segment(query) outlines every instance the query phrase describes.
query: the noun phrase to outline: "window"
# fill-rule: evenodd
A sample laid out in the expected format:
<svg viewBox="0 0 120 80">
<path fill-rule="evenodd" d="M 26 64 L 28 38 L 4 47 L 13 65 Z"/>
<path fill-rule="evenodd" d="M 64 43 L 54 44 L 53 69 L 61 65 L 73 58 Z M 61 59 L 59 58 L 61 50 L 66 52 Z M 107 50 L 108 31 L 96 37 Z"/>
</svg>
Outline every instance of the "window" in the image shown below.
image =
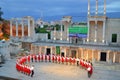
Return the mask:
<svg viewBox="0 0 120 80">
<path fill-rule="evenodd" d="M 117 34 L 112 34 L 112 42 L 117 42 Z"/>
</svg>

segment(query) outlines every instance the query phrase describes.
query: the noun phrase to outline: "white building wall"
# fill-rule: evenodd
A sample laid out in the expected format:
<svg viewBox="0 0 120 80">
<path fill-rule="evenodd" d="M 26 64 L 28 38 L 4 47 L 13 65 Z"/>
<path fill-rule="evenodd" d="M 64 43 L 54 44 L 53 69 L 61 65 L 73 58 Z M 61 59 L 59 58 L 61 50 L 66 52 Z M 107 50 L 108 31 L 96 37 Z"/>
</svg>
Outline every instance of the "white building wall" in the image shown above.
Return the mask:
<svg viewBox="0 0 120 80">
<path fill-rule="evenodd" d="M 9 50 L 10 48 L 10 53 L 13 54 L 18 54 L 21 50 L 22 44 L 20 43 L 10 43 L 10 47 Z"/>
<path fill-rule="evenodd" d="M 41 40 L 44 41 L 48 40 L 48 33 L 38 33 L 36 34 L 37 40 Z"/>
<path fill-rule="evenodd" d="M 120 19 L 107 19 L 106 26 L 106 38 L 107 42 L 111 44 L 112 42 L 112 34 L 117 34 L 117 43 L 114 44 L 120 45 Z"/>
</svg>

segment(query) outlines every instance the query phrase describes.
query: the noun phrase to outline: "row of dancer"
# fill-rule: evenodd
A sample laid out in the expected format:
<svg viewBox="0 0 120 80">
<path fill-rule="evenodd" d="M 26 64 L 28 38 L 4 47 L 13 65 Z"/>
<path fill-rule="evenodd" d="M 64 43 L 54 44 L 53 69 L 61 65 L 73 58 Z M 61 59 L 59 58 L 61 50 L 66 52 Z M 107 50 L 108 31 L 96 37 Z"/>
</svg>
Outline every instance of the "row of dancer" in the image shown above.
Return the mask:
<svg viewBox="0 0 120 80">
<path fill-rule="evenodd" d="M 21 57 L 23 58 L 17 59 L 16 64 L 16 69 L 17 71 L 27 75 L 33 77 L 34 73 L 34 66 L 32 66 L 34 65 L 30 66 L 26 64 L 27 58 L 25 57 Z"/>
<path fill-rule="evenodd" d="M 87 70 L 88 72 L 88 77 L 90 77 L 91 76 L 93 72 L 93 68 L 92 63 L 91 64 L 89 60 L 89 62 L 83 59 L 68 57 L 62 57 L 58 55 L 59 56 L 53 55 L 36 55 L 32 54 L 34 55 L 29 55 L 21 58 L 21 62 L 29 62 L 27 63 L 34 62 L 51 62 L 55 63 L 64 64 L 69 65 L 67 64 L 71 65 L 75 65 L 79 66 L 83 69 Z"/>
<path fill-rule="evenodd" d="M 59 56 L 53 55 L 32 55 L 31 58 L 32 62 L 37 62 L 38 60 L 38 62 L 42 61 L 43 63 L 43 61 L 48 62 L 58 63 L 61 64 L 59 63 L 64 64 L 69 65 L 67 64 L 71 65 L 75 65 L 79 66 L 83 69 L 87 70 L 88 72 L 88 77 L 90 78 L 93 72 L 93 67 L 91 62 L 84 59 L 79 58 L 81 59 L 77 58 L 67 57 L 63 57 L 62 55 L 62 57 L 58 55 Z M 28 57 L 30 58 L 30 56 Z M 29 59 L 29 60 L 30 60 L 31 59 Z"/>
</svg>

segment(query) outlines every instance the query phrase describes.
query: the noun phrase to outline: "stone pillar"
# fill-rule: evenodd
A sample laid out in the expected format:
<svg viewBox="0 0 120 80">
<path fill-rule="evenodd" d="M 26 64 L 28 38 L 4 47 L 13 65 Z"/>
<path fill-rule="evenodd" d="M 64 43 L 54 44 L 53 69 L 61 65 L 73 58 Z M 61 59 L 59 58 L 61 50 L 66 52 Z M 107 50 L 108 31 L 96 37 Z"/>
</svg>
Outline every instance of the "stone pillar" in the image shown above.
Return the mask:
<svg viewBox="0 0 120 80">
<path fill-rule="evenodd" d="M 107 59 L 106 60 L 109 64 L 109 59 L 110 61 L 109 57 L 110 51 L 107 51 Z"/>
<path fill-rule="evenodd" d="M 12 31 L 12 20 L 10 20 L 10 36 L 12 37 L 13 36 Z"/>
<path fill-rule="evenodd" d="M 106 16 L 106 0 L 104 0 L 104 16 Z"/>
<path fill-rule="evenodd" d="M 60 40 L 62 40 L 62 34 L 63 30 L 62 21 L 61 22 L 61 36 Z"/>
<path fill-rule="evenodd" d="M 64 50 L 65 56 L 66 58 L 66 54 L 67 55 L 65 51 L 66 49 L 67 48 L 63 48 Z"/>
<path fill-rule="evenodd" d="M 101 56 L 101 52 L 99 50 L 98 52 L 98 61 L 100 61 Z"/>
<path fill-rule="evenodd" d="M 77 51 L 76 58 L 80 58 L 78 57 L 79 51 L 79 49 L 78 50 L 77 48 L 76 53 Z"/>
<path fill-rule="evenodd" d="M 90 23 L 89 19 L 90 13 L 90 0 L 88 0 L 88 19 L 87 24 L 88 28 L 87 41 L 88 43 L 89 41 L 89 34 L 90 24 L 88 23 Z"/>
<path fill-rule="evenodd" d="M 96 0 L 96 13 L 95 13 L 97 17 L 98 13 L 98 0 Z"/>
<path fill-rule="evenodd" d="M 118 53 L 114 52 L 113 57 L 113 63 L 117 62 L 116 61 L 116 54 Z"/>
<path fill-rule="evenodd" d="M 81 48 L 81 57 L 83 60 L 83 48 Z"/>
<path fill-rule="evenodd" d="M 69 29 L 67 27 L 67 41 L 69 41 Z"/>
<path fill-rule="evenodd" d="M 24 37 L 24 21 L 22 19 L 22 37 Z"/>
<path fill-rule="evenodd" d="M 104 44 L 105 40 L 105 23 L 106 21 L 104 19 L 103 24 L 103 37 L 102 41 Z"/>
<path fill-rule="evenodd" d="M 56 27 L 54 27 L 54 40 L 56 40 Z"/>
<path fill-rule="evenodd" d="M 97 20 L 95 20 L 95 35 L 94 42 L 98 41 L 97 40 Z"/>
<path fill-rule="evenodd" d="M 39 54 L 39 46 L 37 46 L 37 54 Z"/>
<path fill-rule="evenodd" d="M 88 0 L 88 16 L 90 16 L 90 0 Z"/>
<path fill-rule="evenodd" d="M 35 54 L 37 54 L 37 50 L 36 52 L 37 49 L 37 46 L 35 44 Z"/>
<path fill-rule="evenodd" d="M 28 37 L 30 37 L 30 19 L 28 17 Z"/>
<path fill-rule="evenodd" d="M 52 51 L 52 47 L 54 46 L 51 46 L 51 52 L 50 57 L 51 55 L 51 61 L 52 59 L 52 53 L 53 55 Z"/>
<path fill-rule="evenodd" d="M 89 41 L 89 34 L 90 26 L 89 17 L 87 23 L 88 29 L 87 40 L 88 43 Z"/>
<path fill-rule="evenodd" d="M 44 54 L 46 54 L 47 50 L 46 52 L 47 46 L 45 46 Z"/>
<path fill-rule="evenodd" d="M 87 48 L 87 62 L 88 60 L 88 59 L 89 55 L 88 57 L 89 50 Z"/>
<path fill-rule="evenodd" d="M 41 54 L 41 46 L 39 46 L 39 54 Z"/>
<path fill-rule="evenodd" d="M 92 63 L 96 62 L 95 61 L 94 54 L 94 50 L 92 48 Z"/>
<path fill-rule="evenodd" d="M 35 23 L 33 19 L 32 21 L 33 25 L 32 23 L 32 27 L 34 30 Z"/>
<path fill-rule="evenodd" d="M 30 33 L 32 33 L 32 35 L 34 38 L 35 39 L 36 37 L 35 37 L 35 31 L 34 28 L 35 28 L 35 22 L 34 22 L 34 19 L 32 19 L 32 27 L 30 28 L 31 32 Z M 34 35 L 33 34 L 34 34 Z"/>
<path fill-rule="evenodd" d="M 18 37 L 18 23 L 16 18 L 16 37 Z"/>
</svg>

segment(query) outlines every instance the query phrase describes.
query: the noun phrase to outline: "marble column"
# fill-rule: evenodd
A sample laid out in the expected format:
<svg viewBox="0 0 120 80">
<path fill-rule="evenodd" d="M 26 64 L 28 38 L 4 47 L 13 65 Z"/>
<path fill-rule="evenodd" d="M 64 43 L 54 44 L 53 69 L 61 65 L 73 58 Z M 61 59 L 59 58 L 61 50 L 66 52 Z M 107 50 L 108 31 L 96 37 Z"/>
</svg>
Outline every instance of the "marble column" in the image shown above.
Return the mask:
<svg viewBox="0 0 120 80">
<path fill-rule="evenodd" d="M 104 44 L 105 40 L 105 23 L 106 21 L 104 19 L 103 24 L 103 37 L 102 41 Z"/>
<path fill-rule="evenodd" d="M 89 17 L 87 23 L 88 29 L 87 40 L 88 43 L 89 41 L 89 34 L 90 26 Z"/>
<path fill-rule="evenodd" d="M 86 48 L 87 52 L 87 62 L 89 58 L 89 50 L 87 49 Z"/>
<path fill-rule="evenodd" d="M 69 41 L 69 28 L 67 28 L 67 41 Z"/>
<path fill-rule="evenodd" d="M 12 20 L 10 20 L 10 36 L 12 37 L 13 36 L 12 31 Z"/>
<path fill-rule="evenodd" d="M 35 54 L 37 54 L 37 46 L 35 44 Z"/>
<path fill-rule="evenodd" d="M 56 27 L 54 27 L 54 40 L 56 40 Z"/>
<path fill-rule="evenodd" d="M 53 51 L 52 48 L 54 46 L 51 46 L 51 54 L 50 53 L 51 57 L 51 61 L 52 59 L 53 52 L 52 51 Z"/>
<path fill-rule="evenodd" d="M 81 57 L 83 60 L 83 52 L 84 54 L 83 50 L 85 49 L 81 48 Z"/>
<path fill-rule="evenodd" d="M 104 16 L 106 16 L 106 0 L 104 0 Z"/>
<path fill-rule="evenodd" d="M 88 0 L 88 16 L 90 16 L 90 0 Z"/>
<path fill-rule="evenodd" d="M 97 20 L 95 20 L 95 35 L 94 42 L 98 41 L 97 40 Z"/>
<path fill-rule="evenodd" d="M 92 48 L 92 60 L 93 64 L 95 61 L 94 54 L 94 50 Z"/>
<path fill-rule="evenodd" d="M 65 51 L 67 49 L 63 48 L 65 56 L 66 58 L 66 54 L 67 55 Z"/>
<path fill-rule="evenodd" d="M 60 40 L 62 40 L 62 34 L 63 30 L 62 21 L 61 22 L 61 36 Z"/>
<path fill-rule="evenodd" d="M 88 28 L 87 41 L 88 43 L 89 41 L 89 34 L 90 24 L 88 23 L 90 23 L 89 19 L 90 13 L 90 0 L 88 0 L 88 19 L 87 24 Z"/>
<path fill-rule="evenodd" d="M 110 55 L 110 51 L 107 51 L 107 55 L 106 59 L 107 58 L 106 60 L 109 64 L 110 60 L 109 55 Z"/>
<path fill-rule="evenodd" d="M 98 55 L 98 61 L 100 61 L 101 56 L 101 52 L 99 51 L 97 51 Z"/>
<path fill-rule="evenodd" d="M 116 61 L 116 54 L 118 53 L 114 52 L 113 57 L 113 63 L 117 62 Z"/>
<path fill-rule="evenodd" d="M 16 18 L 15 22 L 16 20 L 16 37 L 18 37 L 18 20 Z"/>
<path fill-rule="evenodd" d="M 22 19 L 22 37 L 24 37 L 24 21 Z"/>
<path fill-rule="evenodd" d="M 28 37 L 30 37 L 30 19 L 28 19 Z"/>
<path fill-rule="evenodd" d="M 39 54 L 41 54 L 41 46 L 39 46 Z"/>
<path fill-rule="evenodd" d="M 98 0 L 96 0 L 96 13 L 95 13 L 97 17 L 98 13 Z"/>
</svg>

